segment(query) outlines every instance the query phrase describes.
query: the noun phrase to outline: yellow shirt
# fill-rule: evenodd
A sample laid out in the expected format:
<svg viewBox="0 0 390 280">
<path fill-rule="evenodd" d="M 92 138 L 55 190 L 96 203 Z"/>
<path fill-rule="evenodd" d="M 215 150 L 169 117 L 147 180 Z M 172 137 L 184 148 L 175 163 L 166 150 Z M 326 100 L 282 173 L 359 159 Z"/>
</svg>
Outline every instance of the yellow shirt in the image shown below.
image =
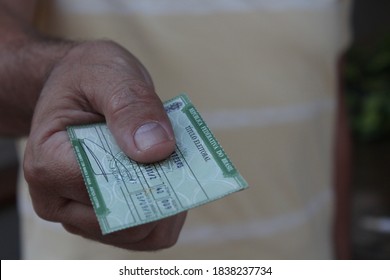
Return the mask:
<svg viewBox="0 0 390 280">
<path fill-rule="evenodd" d="M 130 252 L 89 241 L 65 232 L 61 226 L 43 221 L 35 216 L 25 190 L 21 200 L 23 254 L 25 258 L 151 259 L 320 259 L 333 257 L 333 246 L 331 234 L 333 207 L 332 151 L 336 93 L 337 58 L 349 40 L 348 17 L 350 1 L 326 0 L 222 0 L 114 0 L 54 0 L 41 2 L 37 24 L 44 32 L 73 39 L 87 39 L 108 38 L 119 42 L 139 58 L 151 73 L 161 99 L 166 100 L 185 90 L 196 105 L 237 167 L 249 183 L 250 189 L 190 211 L 178 244 L 173 248 L 153 253 Z"/>
</svg>

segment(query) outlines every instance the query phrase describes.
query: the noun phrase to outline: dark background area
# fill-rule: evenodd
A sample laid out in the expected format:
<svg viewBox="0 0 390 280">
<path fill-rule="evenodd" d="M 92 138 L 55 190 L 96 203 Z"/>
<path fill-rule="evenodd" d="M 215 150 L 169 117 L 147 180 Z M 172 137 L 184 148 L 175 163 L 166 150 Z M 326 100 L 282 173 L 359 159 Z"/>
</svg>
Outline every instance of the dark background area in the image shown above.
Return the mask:
<svg viewBox="0 0 390 280">
<path fill-rule="evenodd" d="M 353 132 L 353 163 L 352 170 L 353 174 L 350 197 L 351 201 L 350 240 L 345 241 L 351 243 L 351 258 L 356 259 L 390 259 L 390 140 L 386 136 L 368 140 L 362 140 Z M 356 0 L 352 19 L 353 31 L 353 48 L 370 48 L 382 42 L 386 36 L 390 36 L 390 0 Z M 0 201 L 0 259 L 20 259 L 19 229 L 15 195 L 10 194 L 6 200 Z M 17 165 L 0 168 L 0 188 L 8 189 L 16 184 L 16 177 Z M 390 80 L 389 72 L 387 72 L 388 80 Z M 355 117 L 351 116 L 352 122 Z M 386 95 L 389 96 L 389 90 Z"/>
<path fill-rule="evenodd" d="M 354 56 L 350 56 L 350 62 L 366 71 L 360 80 L 354 93 L 350 93 L 352 100 L 366 105 L 360 114 L 351 112 L 350 121 L 355 128 L 352 132 L 353 138 L 353 156 L 351 196 L 351 255 L 353 259 L 390 259 L 390 133 L 390 21 L 390 0 L 356 0 L 352 19 L 353 27 L 353 44 L 350 49 L 354 52 Z M 358 64 L 355 60 L 359 60 Z"/>
</svg>

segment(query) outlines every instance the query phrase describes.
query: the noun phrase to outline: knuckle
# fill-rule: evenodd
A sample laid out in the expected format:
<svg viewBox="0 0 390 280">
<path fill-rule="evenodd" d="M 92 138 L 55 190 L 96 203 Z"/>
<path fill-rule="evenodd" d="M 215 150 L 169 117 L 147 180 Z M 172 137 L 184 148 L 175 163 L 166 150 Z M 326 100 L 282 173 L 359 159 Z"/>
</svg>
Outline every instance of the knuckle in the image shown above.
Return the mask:
<svg viewBox="0 0 390 280">
<path fill-rule="evenodd" d="M 39 160 L 33 160 L 30 155 L 26 155 L 23 161 L 23 168 L 24 176 L 27 182 L 30 184 L 35 185 L 31 183 L 33 183 L 39 180 L 45 172 L 44 168 L 42 164 L 41 165 Z"/>
<path fill-rule="evenodd" d="M 177 243 L 178 239 L 178 234 L 174 233 L 159 232 L 159 233 L 154 235 L 149 241 L 149 244 L 152 250 L 159 250 L 166 249 L 172 247 Z"/>
<path fill-rule="evenodd" d="M 58 197 L 54 196 L 54 190 L 48 185 L 47 174 L 48 172 L 45 164 L 44 164 L 39 160 L 32 160 L 31 161 L 29 157 L 25 157 L 23 164 L 23 168 L 24 176 L 28 184 L 30 194 L 32 201 L 33 207 L 35 212 L 41 219 L 49 221 L 57 221 L 60 213 L 63 201 Z"/>
<path fill-rule="evenodd" d="M 146 100 L 150 101 L 151 97 L 154 96 L 152 87 L 149 85 L 144 81 L 140 79 L 133 79 L 129 82 L 128 87 L 130 91 L 134 96 L 135 97 L 141 100 Z"/>
<path fill-rule="evenodd" d="M 51 217 L 50 212 L 46 211 L 47 210 L 43 207 L 38 207 L 36 203 L 32 204 L 34 205 L 34 210 L 38 217 L 39 217 L 44 220 L 50 221 L 51 219 Z"/>
<path fill-rule="evenodd" d="M 41 219 L 49 221 L 53 221 L 55 220 L 55 216 L 53 211 L 50 210 L 51 207 L 48 206 L 47 203 L 46 203 L 42 201 L 34 201 L 33 199 L 33 207 L 35 212 Z"/>
<path fill-rule="evenodd" d="M 142 225 L 137 227 L 133 229 L 131 229 L 131 243 L 137 243 L 142 242 L 150 237 L 150 235 L 153 230 L 153 225 L 151 225 L 145 224 L 147 225 Z"/>
<path fill-rule="evenodd" d="M 121 85 L 116 87 L 112 92 L 108 98 L 108 100 L 106 103 L 107 113 L 111 115 L 115 115 L 122 111 L 124 111 L 122 110 L 130 105 L 133 99 L 124 85 Z"/>
<path fill-rule="evenodd" d="M 80 231 L 77 227 L 71 226 L 73 225 L 63 223 L 62 225 L 64 229 L 68 232 L 72 234 L 79 235 L 81 235 Z"/>
<path fill-rule="evenodd" d="M 179 236 L 178 234 L 176 234 L 172 235 L 170 238 L 169 237 L 166 241 L 163 245 L 165 246 L 162 248 L 168 248 L 172 247 L 178 242 Z"/>
<path fill-rule="evenodd" d="M 67 204 L 67 200 L 62 198 L 49 196 L 44 196 L 41 194 L 37 196 L 32 193 L 32 197 L 33 207 L 35 212 L 41 219 L 53 222 L 59 222 L 64 221 L 64 208 Z"/>
<path fill-rule="evenodd" d="M 143 81 L 135 79 L 122 82 L 115 87 L 111 92 L 106 103 L 106 112 L 114 119 L 120 117 L 121 113 L 125 110 L 131 110 L 133 114 L 136 118 L 137 112 L 143 111 L 142 112 L 148 111 L 149 107 L 156 105 L 158 100 L 155 95 L 153 90 Z"/>
<path fill-rule="evenodd" d="M 151 244 L 152 248 L 152 250 L 160 250 L 167 249 L 172 247 L 176 244 L 177 240 L 173 239 L 166 239 L 164 240 L 160 240 L 155 242 Z"/>
</svg>

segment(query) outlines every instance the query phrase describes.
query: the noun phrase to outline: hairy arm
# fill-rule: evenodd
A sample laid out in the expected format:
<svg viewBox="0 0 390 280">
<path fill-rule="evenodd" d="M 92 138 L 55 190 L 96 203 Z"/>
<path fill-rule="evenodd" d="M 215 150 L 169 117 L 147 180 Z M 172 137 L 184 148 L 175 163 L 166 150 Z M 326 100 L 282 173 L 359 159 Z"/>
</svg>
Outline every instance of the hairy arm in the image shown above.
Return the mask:
<svg viewBox="0 0 390 280">
<path fill-rule="evenodd" d="M 45 80 L 48 74 L 56 62 L 63 57 L 74 44 L 71 42 L 50 39 L 40 34 L 32 28 L 31 23 L 33 16 L 35 6 L 33 1 L 20 1 L 0 0 L 0 134 L 8 136 L 20 136 L 28 134 L 34 109 Z"/>
<path fill-rule="evenodd" d="M 66 127 L 70 125 L 90 123 L 105 120 L 121 149 L 132 159 L 142 162 L 152 162 L 164 159 L 174 151 L 175 143 L 172 127 L 147 71 L 135 56 L 119 45 L 110 41 L 96 41 L 76 42 L 47 38 L 32 28 L 30 24 L 34 7 L 29 1 L 15 0 L 0 0 L 0 135 L 18 136 L 29 134 L 23 162 L 24 175 L 29 185 L 29 189 L 35 211 L 43 219 L 61 223 L 69 232 L 104 243 L 128 249 L 143 250 L 153 250 L 171 246 L 176 242 L 187 213 L 182 213 L 165 219 L 103 236 L 101 232 L 84 184 L 66 132 Z"/>
</svg>

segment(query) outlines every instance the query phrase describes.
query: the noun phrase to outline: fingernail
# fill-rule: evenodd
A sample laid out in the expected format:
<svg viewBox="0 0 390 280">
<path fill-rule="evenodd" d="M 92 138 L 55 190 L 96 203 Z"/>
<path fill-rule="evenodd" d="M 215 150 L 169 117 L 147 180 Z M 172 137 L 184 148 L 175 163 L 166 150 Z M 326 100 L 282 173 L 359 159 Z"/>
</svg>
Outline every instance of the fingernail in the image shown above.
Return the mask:
<svg viewBox="0 0 390 280">
<path fill-rule="evenodd" d="M 134 135 L 134 140 L 137 147 L 140 151 L 146 150 L 150 148 L 155 145 L 168 141 L 172 140 L 169 136 L 166 131 L 159 123 L 155 122 L 150 122 L 143 125 L 138 128 Z"/>
</svg>

